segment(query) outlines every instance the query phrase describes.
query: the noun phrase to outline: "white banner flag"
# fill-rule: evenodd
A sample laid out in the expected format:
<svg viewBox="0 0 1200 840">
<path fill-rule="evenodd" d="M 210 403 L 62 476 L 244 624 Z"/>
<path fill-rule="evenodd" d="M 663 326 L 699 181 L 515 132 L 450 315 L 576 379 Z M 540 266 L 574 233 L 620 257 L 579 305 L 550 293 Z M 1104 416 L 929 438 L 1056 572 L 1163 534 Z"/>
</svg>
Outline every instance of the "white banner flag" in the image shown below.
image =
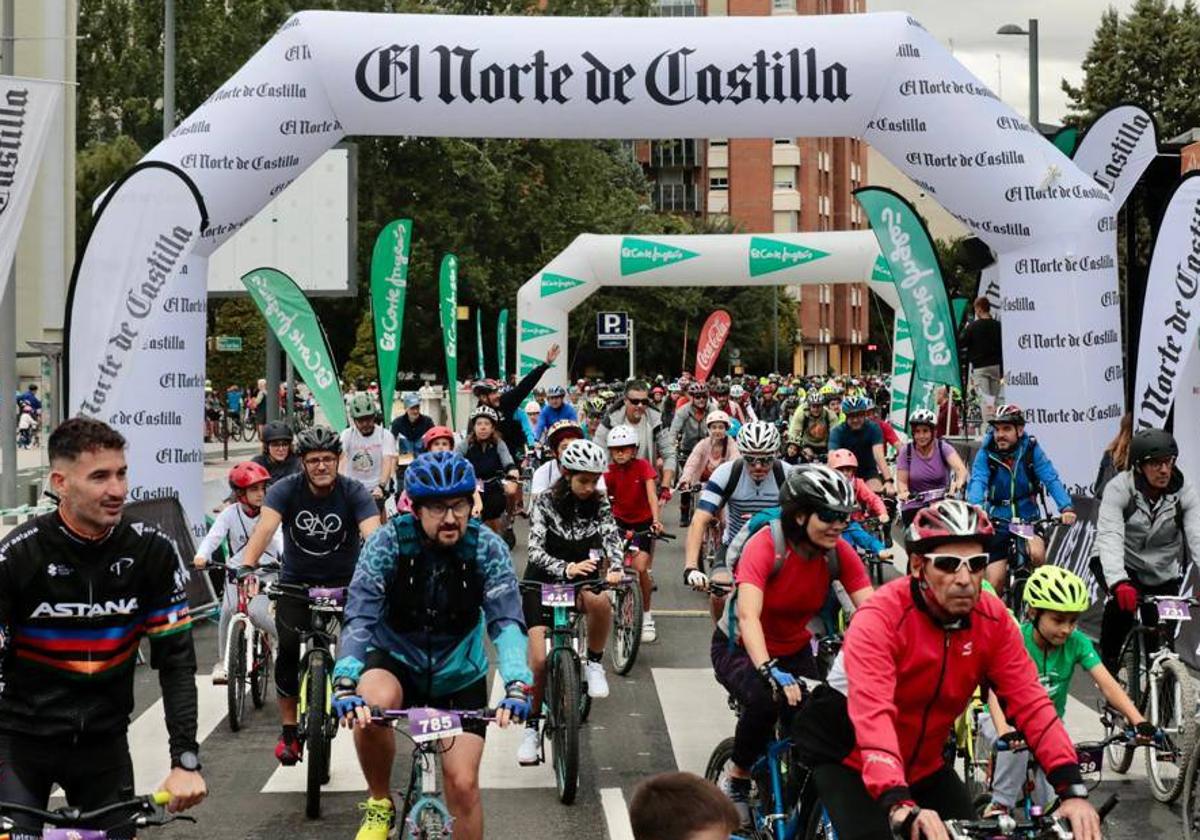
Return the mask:
<svg viewBox="0 0 1200 840">
<path fill-rule="evenodd" d="M 188 260 L 205 224 L 205 213 L 190 181 L 171 166 L 142 163 L 111 188 L 100 207 L 90 237 L 76 265 L 69 293 L 66 327 L 66 390 L 70 413 L 102 419 L 127 438 L 131 500 L 179 496 L 195 531 L 203 528 L 202 466 L 205 305 L 205 259 Z"/>
<path fill-rule="evenodd" d="M 35 182 L 49 127 L 54 115 L 60 91 L 59 84 L 0 75 L 0 296 L 4 293 L 21 230 Z"/>
<path fill-rule="evenodd" d="M 1185 476 L 1200 476 L 1200 436 L 1194 432 L 1200 427 L 1200 352 L 1196 352 L 1200 347 L 1200 335 L 1194 335 L 1188 362 L 1183 366 L 1176 397 L 1174 423 L 1175 435 L 1180 451 L 1177 465 Z"/>
<path fill-rule="evenodd" d="M 1081 141 L 1073 157 L 1075 164 L 1091 176 L 1112 195 L 1114 206 L 1120 208 L 1157 153 L 1157 139 L 1153 119 L 1142 108 L 1132 105 L 1122 105 L 1109 110 L 1093 123 Z"/>
<path fill-rule="evenodd" d="M 1184 178 L 1175 189 L 1159 229 L 1149 269 L 1139 342 L 1134 414 L 1135 428 L 1164 427 L 1174 400 L 1180 376 L 1195 345 L 1200 319 L 1197 315 L 1197 291 L 1200 286 L 1200 171 Z"/>
</svg>

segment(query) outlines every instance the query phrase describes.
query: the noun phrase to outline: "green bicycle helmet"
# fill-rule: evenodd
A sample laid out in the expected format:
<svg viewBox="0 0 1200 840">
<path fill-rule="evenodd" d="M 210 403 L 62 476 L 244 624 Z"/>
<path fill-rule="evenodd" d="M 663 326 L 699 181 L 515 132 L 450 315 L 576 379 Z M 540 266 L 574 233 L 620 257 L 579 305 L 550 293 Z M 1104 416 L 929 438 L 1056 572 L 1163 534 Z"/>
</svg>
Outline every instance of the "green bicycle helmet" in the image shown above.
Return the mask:
<svg viewBox="0 0 1200 840">
<path fill-rule="evenodd" d="M 369 394 L 360 392 L 354 395 L 350 401 L 349 410 L 350 415 L 353 419 L 357 419 L 374 416 L 376 414 L 374 402 Z"/>
<path fill-rule="evenodd" d="M 1090 604 L 1090 598 L 1083 580 L 1071 571 L 1061 567 L 1050 565 L 1043 565 L 1033 571 L 1026 584 L 1023 599 L 1028 606 L 1035 609 L 1044 609 L 1069 613 L 1081 613 L 1087 610 Z"/>
</svg>

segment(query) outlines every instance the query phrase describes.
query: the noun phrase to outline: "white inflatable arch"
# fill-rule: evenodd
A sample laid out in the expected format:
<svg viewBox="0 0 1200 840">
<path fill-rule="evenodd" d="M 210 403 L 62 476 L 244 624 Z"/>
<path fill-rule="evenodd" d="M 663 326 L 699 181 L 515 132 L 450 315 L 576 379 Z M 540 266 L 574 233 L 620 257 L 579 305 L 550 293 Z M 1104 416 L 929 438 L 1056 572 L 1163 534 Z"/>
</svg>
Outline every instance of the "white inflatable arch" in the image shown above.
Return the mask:
<svg viewBox="0 0 1200 840">
<path fill-rule="evenodd" d="M 140 211 L 125 225 L 114 219 L 89 238 L 71 286 L 76 307 L 96 298 L 95 289 L 138 300 L 138 313 L 116 306 L 82 315 L 111 321 L 104 345 L 68 336 L 68 399 L 74 412 L 105 397 L 95 414 L 118 425 L 132 442 L 128 458 L 134 481 L 179 491 L 191 513 L 202 475 L 194 406 L 202 405 L 203 341 L 168 340 L 151 346 L 145 339 L 173 318 L 171 331 L 203 329 L 202 261 L 184 277 L 183 268 L 206 256 L 282 191 L 322 153 L 347 135 L 582 138 L 850 136 L 863 137 L 996 251 L 1004 298 L 1017 303 L 1004 317 L 1007 368 L 1020 374 L 1008 395 L 1030 410 L 1034 427 L 1069 483 L 1082 487 L 1092 479 L 1095 457 L 1116 428 L 1123 401 L 1122 383 L 1105 373 L 1121 363 L 1112 198 L 993 94 L 912 18 L 900 13 L 786 17 L 652 18 L 471 17 L 303 12 L 291 17 L 268 43 L 146 157 L 176 173 L 198 197 L 199 210 L 186 214 L 169 206 L 179 191 L 165 189 L 161 207 L 147 176 L 133 179 L 107 213 Z M 179 449 L 144 444 L 149 423 L 158 439 L 173 434 Z M 148 367 L 169 350 L 171 370 Z M 181 307 L 184 293 L 201 302 Z M 420 234 L 420 206 L 411 209 Z"/>
<path fill-rule="evenodd" d="M 810 233 L 634 236 L 582 234 L 520 288 L 518 295 L 517 364 L 521 376 L 541 362 L 552 343 L 566 344 L 570 312 L 600 288 L 652 286 L 768 286 L 825 283 L 870 283 L 893 309 L 899 301 L 873 232 L 867 230 Z M 567 384 L 567 366 L 557 364 L 544 377 L 547 384 Z"/>
</svg>

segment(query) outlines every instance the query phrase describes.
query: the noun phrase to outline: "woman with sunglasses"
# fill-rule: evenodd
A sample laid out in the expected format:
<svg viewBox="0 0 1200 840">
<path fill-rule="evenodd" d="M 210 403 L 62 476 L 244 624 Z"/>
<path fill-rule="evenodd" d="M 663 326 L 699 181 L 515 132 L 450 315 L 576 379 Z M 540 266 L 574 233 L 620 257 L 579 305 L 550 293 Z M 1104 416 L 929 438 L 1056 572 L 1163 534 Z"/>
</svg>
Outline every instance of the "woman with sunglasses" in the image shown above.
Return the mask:
<svg viewBox="0 0 1200 840">
<path fill-rule="evenodd" d="M 1061 802 L 1056 815 L 1067 820 L 1077 840 L 1100 840 L 1099 817 L 1087 801 L 1074 746 L 1024 647 L 1021 631 L 998 598 L 980 593 L 989 558 L 984 546 L 995 531 L 983 509 L 957 500 L 942 500 L 918 512 L 906 535 L 913 575 L 884 584 L 855 614 L 826 684 L 817 688 L 793 729 L 801 761 L 812 769 L 818 792 L 840 840 L 898 836 L 910 840 L 947 840 L 943 819 L 974 819 L 974 808 L 964 782 L 944 759 L 943 750 L 956 718 L 966 709 L 977 686 L 986 681 L 1008 710 Z"/>
<path fill-rule="evenodd" d="M 841 535 L 856 505 L 852 487 L 839 473 L 823 465 L 804 465 L 789 474 L 780 492 L 779 525 L 787 548 L 781 563 L 777 563 L 774 527 L 761 527 L 745 544 L 734 570 L 736 589 L 712 637 L 711 656 L 717 679 L 742 706 L 735 733 L 735 742 L 725 788 L 745 823 L 749 818 L 750 768 L 766 749 L 780 711 L 780 699 L 791 709 L 799 704 L 802 694 L 798 677 L 818 678 L 817 666 L 810 644 L 809 622 L 823 610 L 831 585 L 831 566 L 838 568 L 838 578 L 856 607 L 873 592 L 863 562 Z M 836 564 L 826 557 L 836 551 Z"/>
</svg>

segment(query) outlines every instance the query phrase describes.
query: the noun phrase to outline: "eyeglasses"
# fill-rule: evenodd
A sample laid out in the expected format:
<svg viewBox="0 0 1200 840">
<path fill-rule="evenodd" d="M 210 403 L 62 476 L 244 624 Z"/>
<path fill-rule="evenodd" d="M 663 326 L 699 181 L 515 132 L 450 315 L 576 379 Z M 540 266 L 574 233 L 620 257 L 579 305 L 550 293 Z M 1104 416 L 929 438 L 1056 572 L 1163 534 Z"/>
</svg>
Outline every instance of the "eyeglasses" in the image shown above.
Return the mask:
<svg viewBox="0 0 1200 840">
<path fill-rule="evenodd" d="M 773 463 L 775 459 L 769 456 L 747 456 L 743 459 L 748 466 L 769 466 Z"/>
<path fill-rule="evenodd" d="M 817 516 L 823 523 L 830 524 L 841 522 L 842 523 L 848 522 L 851 514 L 838 511 L 830 510 L 819 510 L 815 512 Z"/>
<path fill-rule="evenodd" d="M 649 402 L 648 398 L 638 398 L 626 397 L 626 401 L 633 406 L 644 406 Z"/>
<path fill-rule="evenodd" d="M 964 557 L 959 555 L 951 554 L 925 554 L 926 559 L 939 571 L 948 574 L 955 574 L 966 564 L 971 574 L 976 574 L 984 571 L 990 562 L 990 555 L 986 553 L 981 553 Z"/>
<path fill-rule="evenodd" d="M 337 456 L 331 456 L 321 456 L 305 459 L 304 464 L 311 467 L 324 466 L 330 466 L 336 464 L 338 460 Z"/>
<path fill-rule="evenodd" d="M 450 503 L 442 502 L 431 502 L 425 503 L 421 506 L 433 516 L 438 519 L 444 519 L 447 512 L 452 512 L 455 517 L 459 519 L 466 518 L 471 512 L 473 505 L 471 500 L 464 499 L 460 499 Z"/>
<path fill-rule="evenodd" d="M 1166 456 L 1168 457 L 1148 459 L 1141 462 L 1140 466 L 1154 469 L 1173 468 L 1176 462 L 1176 456 Z"/>
</svg>

